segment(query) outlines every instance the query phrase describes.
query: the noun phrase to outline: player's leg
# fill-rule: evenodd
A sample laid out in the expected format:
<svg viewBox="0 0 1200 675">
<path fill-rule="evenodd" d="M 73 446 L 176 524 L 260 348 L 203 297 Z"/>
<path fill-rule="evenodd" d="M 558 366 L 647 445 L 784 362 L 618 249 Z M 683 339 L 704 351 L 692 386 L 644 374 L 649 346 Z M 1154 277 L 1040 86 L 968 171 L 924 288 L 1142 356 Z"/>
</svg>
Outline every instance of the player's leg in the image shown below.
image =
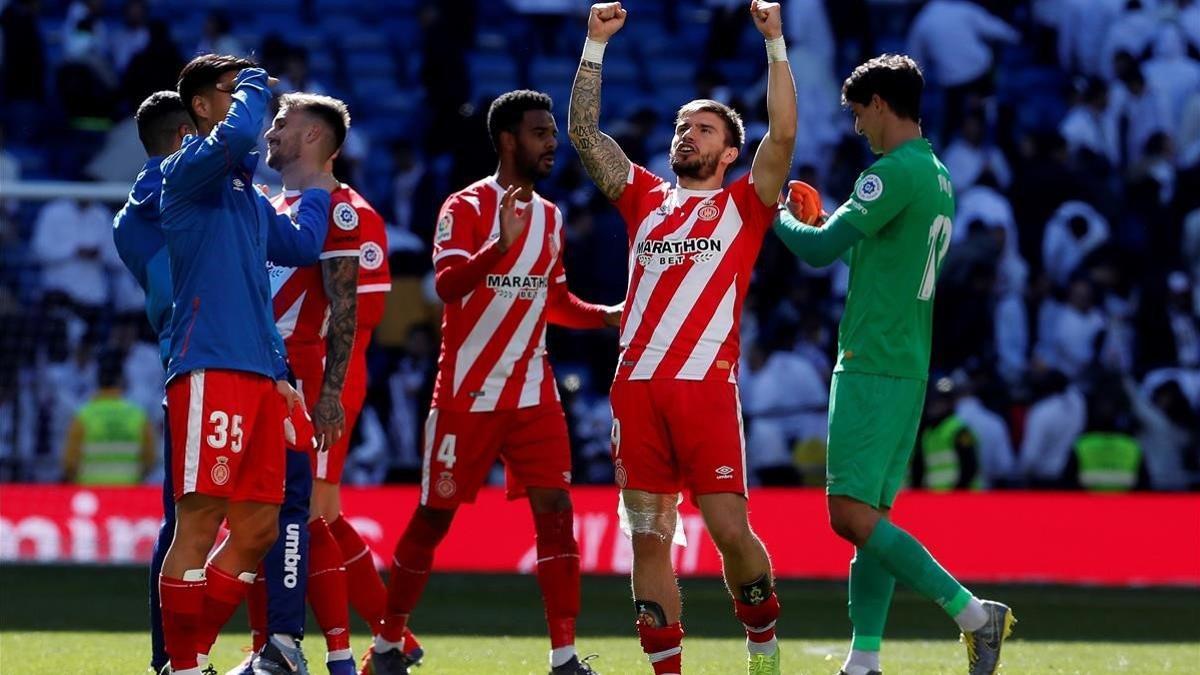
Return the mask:
<svg viewBox="0 0 1200 675">
<path fill-rule="evenodd" d="M 856 548 L 850 567 L 849 580 L 849 614 L 853 630 L 851 646 L 842 668 L 843 675 L 871 675 L 881 673 L 880 654 L 882 638 L 895 586 L 895 579 L 878 558 L 863 549 Z M 882 510 L 886 518 L 887 510 Z"/>
<path fill-rule="evenodd" d="M 639 639 L 656 675 L 678 674 L 682 672 L 682 601 L 671 558 L 671 546 L 676 527 L 678 493 L 656 493 L 627 489 L 621 492 L 624 516 L 629 525 L 633 554 L 631 578 Z"/>
<path fill-rule="evenodd" d="M 326 664 L 333 675 L 354 673 L 354 657 L 350 647 L 349 606 L 346 584 L 346 578 L 341 551 L 325 519 L 316 516 L 307 524 L 310 537 L 310 560 L 307 596 L 314 615 L 325 637 L 327 652 Z"/>
<path fill-rule="evenodd" d="M 158 581 L 161 606 L 164 641 L 172 672 L 181 675 L 198 675 L 200 671 L 197 658 L 200 640 L 199 633 L 205 606 L 206 581 L 205 562 L 225 515 L 227 503 L 224 499 L 195 493 L 182 495 L 175 506 L 176 521 L 172 541 L 165 555 Z"/>
<path fill-rule="evenodd" d="M 164 415 L 163 428 L 163 469 L 164 475 L 162 489 L 163 518 L 160 525 L 159 534 L 155 542 L 151 558 L 149 579 L 151 644 L 152 650 L 150 669 L 155 673 L 159 673 L 169 660 L 165 649 L 162 625 L 162 618 L 158 583 L 164 558 L 171 543 L 175 527 L 175 507 L 172 474 L 169 416 Z"/>
<path fill-rule="evenodd" d="M 241 500 L 229 502 L 226 518 L 229 535 L 209 561 L 204 571 L 207 583 L 203 618 L 199 629 L 198 648 L 206 659 L 220 631 L 249 592 L 256 579 L 260 562 L 277 538 L 279 504 Z"/>
</svg>

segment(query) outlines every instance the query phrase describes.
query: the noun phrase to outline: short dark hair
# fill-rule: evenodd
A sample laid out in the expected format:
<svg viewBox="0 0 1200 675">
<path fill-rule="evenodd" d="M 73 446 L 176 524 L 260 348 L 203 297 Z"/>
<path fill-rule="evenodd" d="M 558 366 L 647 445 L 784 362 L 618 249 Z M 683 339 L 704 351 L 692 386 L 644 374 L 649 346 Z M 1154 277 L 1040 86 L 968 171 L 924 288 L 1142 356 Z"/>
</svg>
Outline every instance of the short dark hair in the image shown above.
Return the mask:
<svg viewBox="0 0 1200 675">
<path fill-rule="evenodd" d="M 181 70 L 177 85 L 177 91 L 186 111 L 198 126 L 199 121 L 195 116 L 191 102 L 195 96 L 215 86 L 223 75 L 228 72 L 257 67 L 255 61 L 232 55 L 204 54 L 194 58 Z"/>
<path fill-rule="evenodd" d="M 328 96 L 302 92 L 284 94 L 279 100 L 279 110 L 298 109 L 315 116 L 333 132 L 334 146 L 331 150 L 331 155 L 341 148 L 344 142 L 351 123 L 351 118 L 346 104 L 341 100 Z"/>
<path fill-rule="evenodd" d="M 712 99 L 697 99 L 683 105 L 677 112 L 675 120 L 676 126 L 687 115 L 699 112 L 711 112 L 721 117 L 725 124 L 727 133 L 726 140 L 728 146 L 740 149 L 745 141 L 745 132 L 744 123 L 740 114 L 730 106 Z"/>
<path fill-rule="evenodd" d="M 920 121 L 921 96 L 924 86 L 924 79 L 921 69 L 913 59 L 905 55 L 893 54 L 882 54 L 858 66 L 842 84 L 842 104 L 847 107 L 851 102 L 867 106 L 876 94 L 888 105 L 897 116 L 915 121 Z"/>
<path fill-rule="evenodd" d="M 552 100 L 548 94 L 531 90 L 514 90 L 501 95 L 492 102 L 489 108 L 487 116 L 487 126 L 494 150 L 499 151 L 499 141 L 500 133 L 506 131 L 515 135 L 526 112 L 541 110 L 552 112 Z"/>
<path fill-rule="evenodd" d="M 178 93 L 169 89 L 152 93 L 140 104 L 135 114 L 135 118 L 139 138 L 148 155 L 152 157 L 169 154 L 172 148 L 174 136 L 179 126 L 186 123 L 190 124 L 191 120 Z"/>
</svg>

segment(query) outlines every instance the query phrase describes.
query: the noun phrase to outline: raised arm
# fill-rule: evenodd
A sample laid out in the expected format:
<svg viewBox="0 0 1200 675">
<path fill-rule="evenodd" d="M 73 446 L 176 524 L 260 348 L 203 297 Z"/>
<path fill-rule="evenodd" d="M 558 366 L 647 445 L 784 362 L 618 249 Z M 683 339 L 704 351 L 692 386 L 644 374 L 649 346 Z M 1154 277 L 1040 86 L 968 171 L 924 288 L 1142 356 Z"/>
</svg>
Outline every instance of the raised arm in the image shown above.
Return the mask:
<svg viewBox="0 0 1200 675">
<path fill-rule="evenodd" d="M 768 130 L 761 142 L 754 158 L 751 171 L 756 191 L 763 203 L 769 205 L 777 203 L 780 192 L 789 174 L 796 136 L 797 116 L 797 97 L 782 32 L 780 4 L 773 2 L 763 2 L 752 0 L 750 8 L 754 23 L 765 39 L 769 66 L 767 92 Z"/>
<path fill-rule="evenodd" d="M 328 232 L 330 207 L 330 192 L 322 187 L 306 189 L 302 194 L 295 222 L 286 214 L 278 214 L 268 198 L 259 192 L 259 207 L 268 221 L 267 257 L 269 262 L 288 267 L 301 267 L 317 263 Z"/>
<path fill-rule="evenodd" d="M 604 48 L 610 38 L 623 26 L 627 13 L 618 2 L 596 4 L 591 7 L 588 23 L 588 36 L 573 86 L 569 109 L 568 135 L 578 153 L 587 172 L 602 193 L 610 200 L 617 200 L 624 191 L 631 163 L 616 141 L 599 130 L 601 71 Z"/>
</svg>

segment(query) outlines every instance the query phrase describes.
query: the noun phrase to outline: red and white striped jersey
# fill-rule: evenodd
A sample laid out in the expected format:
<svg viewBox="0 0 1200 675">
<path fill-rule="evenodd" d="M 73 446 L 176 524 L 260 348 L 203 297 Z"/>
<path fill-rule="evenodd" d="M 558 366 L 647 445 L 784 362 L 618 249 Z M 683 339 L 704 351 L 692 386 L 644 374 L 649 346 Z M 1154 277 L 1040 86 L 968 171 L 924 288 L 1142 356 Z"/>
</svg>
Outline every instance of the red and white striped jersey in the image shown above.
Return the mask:
<svg viewBox="0 0 1200 675">
<path fill-rule="evenodd" d="M 359 224 L 361 232 L 360 259 L 358 282 L 358 294 L 387 292 L 391 290 L 391 278 L 388 257 L 388 242 L 385 223 L 379 215 L 366 201 L 359 197 L 366 209 L 359 212 L 360 218 Z"/>
<path fill-rule="evenodd" d="M 532 209 L 528 226 L 474 289 L 458 300 L 447 302 L 443 312 L 441 348 L 432 405 L 438 408 L 463 411 L 511 410 L 559 400 L 546 350 L 545 339 L 548 300 L 553 286 L 567 283 L 562 261 L 563 217 L 557 206 L 534 192 L 530 203 L 517 205 L 521 209 Z M 491 240 L 499 238 L 499 202 L 504 190 L 493 176 L 473 184 L 447 198 L 440 212 L 434 239 L 433 258 L 435 268 L 441 269 L 454 257 L 471 257 Z"/>
<path fill-rule="evenodd" d="M 735 383 L 739 352 L 739 329 L 742 306 L 762 240 L 775 215 L 775 206 L 762 204 L 749 173 L 722 189 L 701 191 L 675 186 L 640 166 L 632 165 L 625 190 L 614 204 L 625 220 L 630 244 L 628 288 L 620 335 L 621 352 L 615 378 L 621 380 L 675 379 L 680 380 L 724 380 Z"/>
<path fill-rule="evenodd" d="M 269 267 L 275 322 L 289 354 L 304 348 L 323 347 L 328 324 L 329 300 L 324 289 L 320 263 L 300 268 L 273 266 Z M 320 260 L 338 257 L 360 256 L 360 242 L 363 230 L 362 221 L 380 218 L 372 207 L 352 188 L 343 185 L 331 194 L 330 224 Z M 299 209 L 300 191 L 287 191 L 271 199 L 278 213 L 294 213 Z"/>
</svg>

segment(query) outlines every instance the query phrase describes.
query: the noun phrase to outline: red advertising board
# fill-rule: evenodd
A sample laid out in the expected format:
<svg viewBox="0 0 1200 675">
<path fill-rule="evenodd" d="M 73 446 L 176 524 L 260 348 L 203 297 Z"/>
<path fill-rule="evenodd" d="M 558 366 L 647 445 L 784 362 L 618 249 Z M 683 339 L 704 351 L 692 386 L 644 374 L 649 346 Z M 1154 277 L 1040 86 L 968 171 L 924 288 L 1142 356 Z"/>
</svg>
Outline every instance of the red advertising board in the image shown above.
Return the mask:
<svg viewBox="0 0 1200 675">
<path fill-rule="evenodd" d="M 1012 492 L 938 494 L 911 492 L 902 496 L 893 515 L 896 523 L 917 535 L 950 571 L 967 581 L 1043 582 L 1115 585 L 1200 585 L 1200 495 L 1178 494 L 1101 495 L 1078 493 Z M 154 488 L 86 488 L 0 484 L 0 561 L 131 563 L 147 561 L 158 528 L 161 494 Z M 779 577 L 840 579 L 845 578 L 852 549 L 829 531 L 821 490 L 765 489 L 754 492 L 750 502 L 752 524 L 770 550 Z M 533 531 L 527 503 L 506 501 L 500 489 L 484 489 L 475 505 L 462 508 L 449 536 L 437 552 L 438 570 L 477 572 L 530 572 L 534 562 Z M 588 487 L 573 491 L 582 569 L 596 574 L 625 574 L 630 568 L 630 548 L 618 525 L 615 489 Z M 386 561 L 417 500 L 416 487 L 347 489 L 343 499 L 345 511 L 373 547 L 379 565 Z M 718 575 L 719 555 L 703 530 L 702 518 L 689 503 L 680 508 L 689 546 L 675 549 L 677 569 L 684 575 Z"/>
</svg>

